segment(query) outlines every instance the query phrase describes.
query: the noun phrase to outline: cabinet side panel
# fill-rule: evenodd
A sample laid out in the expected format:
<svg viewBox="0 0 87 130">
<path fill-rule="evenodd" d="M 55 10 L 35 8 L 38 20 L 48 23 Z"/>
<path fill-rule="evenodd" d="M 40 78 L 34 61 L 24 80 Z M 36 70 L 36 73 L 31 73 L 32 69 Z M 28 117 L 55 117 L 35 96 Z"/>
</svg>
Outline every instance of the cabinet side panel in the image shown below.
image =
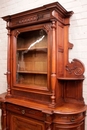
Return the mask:
<svg viewBox="0 0 87 130">
<path fill-rule="evenodd" d="M 64 44 L 63 36 L 64 38 L 64 29 L 62 24 L 58 23 L 57 28 L 58 28 L 57 31 L 58 29 L 57 34 L 57 76 L 63 76 L 64 70 L 63 71 L 64 65 L 64 48 L 63 50 L 64 46 L 63 44 Z"/>
</svg>

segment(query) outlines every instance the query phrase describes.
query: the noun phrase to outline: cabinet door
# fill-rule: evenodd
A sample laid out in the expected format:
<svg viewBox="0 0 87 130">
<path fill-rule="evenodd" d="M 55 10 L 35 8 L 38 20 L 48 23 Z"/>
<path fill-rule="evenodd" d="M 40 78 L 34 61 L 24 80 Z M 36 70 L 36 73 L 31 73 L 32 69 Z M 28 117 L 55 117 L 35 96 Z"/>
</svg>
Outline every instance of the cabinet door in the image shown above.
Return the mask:
<svg viewBox="0 0 87 130">
<path fill-rule="evenodd" d="M 44 125 L 45 124 L 40 121 L 37 121 L 32 119 L 19 116 L 15 115 L 12 114 L 10 117 L 10 124 L 9 122 L 10 126 L 9 130 L 45 130 Z"/>
<path fill-rule="evenodd" d="M 17 65 L 17 71 L 16 80 L 18 84 L 22 84 L 36 87 L 38 86 L 43 87 L 47 87 L 47 35 L 45 31 L 41 29 L 39 29 L 37 30 L 29 31 L 20 33 L 18 36 L 17 41 L 17 60 L 16 58 L 17 62 L 16 61 Z"/>
<path fill-rule="evenodd" d="M 33 89 L 44 90 L 48 91 L 50 85 L 49 84 L 50 77 L 48 73 L 50 72 L 49 62 L 50 60 L 50 48 L 49 50 L 50 45 L 51 44 L 48 44 L 49 34 L 43 29 L 43 25 L 40 27 L 36 26 L 36 30 L 35 28 L 31 28 L 25 29 L 27 28 L 15 30 L 12 33 L 13 38 L 11 39 L 15 39 L 11 42 L 13 42 L 13 57 L 14 61 L 13 66 L 13 81 L 14 86 L 18 87 L 22 89 L 23 88 L 29 89 L 29 88 Z M 18 36 L 15 36 L 17 32 L 19 32 L 21 33 L 16 35 Z M 50 43 L 50 40 L 49 42 Z"/>
</svg>

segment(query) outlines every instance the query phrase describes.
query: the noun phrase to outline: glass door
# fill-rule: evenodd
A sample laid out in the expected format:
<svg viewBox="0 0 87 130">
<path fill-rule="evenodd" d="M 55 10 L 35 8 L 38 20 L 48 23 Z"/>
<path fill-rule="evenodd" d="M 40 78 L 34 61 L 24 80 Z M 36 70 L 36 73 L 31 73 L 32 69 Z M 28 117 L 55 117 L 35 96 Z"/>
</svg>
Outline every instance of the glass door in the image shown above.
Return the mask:
<svg viewBox="0 0 87 130">
<path fill-rule="evenodd" d="M 47 42 L 47 33 L 42 29 L 37 29 L 39 30 L 35 30 L 24 32 L 22 32 L 18 35 L 17 40 L 16 59 L 16 83 L 18 84 L 27 85 L 31 87 L 37 88 L 38 87 L 47 87 L 47 55 L 48 51 Z"/>
</svg>

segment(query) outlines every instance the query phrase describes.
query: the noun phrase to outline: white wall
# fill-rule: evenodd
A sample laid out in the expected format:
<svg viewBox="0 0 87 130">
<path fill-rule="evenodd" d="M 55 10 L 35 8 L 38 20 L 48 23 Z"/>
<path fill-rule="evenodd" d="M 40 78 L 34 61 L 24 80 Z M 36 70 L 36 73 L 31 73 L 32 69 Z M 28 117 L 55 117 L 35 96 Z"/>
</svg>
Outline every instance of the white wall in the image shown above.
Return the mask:
<svg viewBox="0 0 87 130">
<path fill-rule="evenodd" d="M 71 24 L 69 30 L 69 42 L 73 43 L 74 45 L 73 49 L 71 51 L 70 49 L 70 54 L 69 56 L 70 60 L 74 58 L 78 58 L 79 59 L 84 63 L 85 67 L 85 79 L 83 85 L 84 83 L 83 92 L 84 92 L 83 94 L 85 99 L 86 105 L 87 103 L 87 90 L 86 85 L 87 87 L 87 48 L 86 43 L 87 45 L 87 0 L 59 0 L 58 1 L 61 4 L 69 11 L 74 11 L 74 13 L 72 17 L 70 22 Z M 41 6 L 48 3 L 57 1 L 58 0 L 1 0 L 0 1 L 0 17 L 13 14 L 25 11 L 26 10 L 27 10 Z M 7 87 L 6 82 L 6 76 L 4 74 L 7 70 L 7 65 L 6 67 L 7 59 L 7 30 L 5 29 L 6 25 L 5 21 L 4 21 L 0 18 L 0 93 L 5 92 Z M 86 122 L 86 130 L 87 128 L 87 120 Z"/>
</svg>

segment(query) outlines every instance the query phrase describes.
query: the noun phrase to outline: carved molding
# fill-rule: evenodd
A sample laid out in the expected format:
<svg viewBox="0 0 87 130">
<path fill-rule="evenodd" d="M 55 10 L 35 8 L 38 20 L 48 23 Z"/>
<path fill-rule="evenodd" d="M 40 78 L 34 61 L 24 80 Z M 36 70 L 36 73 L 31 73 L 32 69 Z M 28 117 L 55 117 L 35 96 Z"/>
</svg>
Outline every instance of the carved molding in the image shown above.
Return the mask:
<svg viewBox="0 0 87 130">
<path fill-rule="evenodd" d="M 16 26 L 20 26 L 26 24 L 33 24 L 31 23 L 36 22 L 49 19 L 50 17 L 50 13 L 44 14 L 46 13 L 42 14 L 43 13 L 39 14 L 35 14 L 31 16 L 27 15 L 23 17 L 21 17 L 17 19 L 16 19 L 11 23 L 10 21 L 9 27 L 11 27 L 11 28 Z"/>
<path fill-rule="evenodd" d="M 41 20 L 45 19 L 50 18 L 50 14 L 48 13 L 46 14 L 40 14 L 29 16 L 27 16 L 18 20 L 16 23 L 17 24 L 23 24 L 32 22 Z"/>
<path fill-rule="evenodd" d="M 38 19 L 38 15 L 34 15 L 36 16 L 32 16 L 27 18 L 22 18 L 21 20 L 17 21 L 17 24 L 21 24 L 29 22 L 36 21 Z"/>
<path fill-rule="evenodd" d="M 77 59 L 73 59 L 73 61 L 72 62 L 67 64 L 65 68 L 68 74 L 66 75 L 69 75 L 71 77 L 83 77 L 83 74 L 85 70 L 83 63 Z"/>
</svg>

